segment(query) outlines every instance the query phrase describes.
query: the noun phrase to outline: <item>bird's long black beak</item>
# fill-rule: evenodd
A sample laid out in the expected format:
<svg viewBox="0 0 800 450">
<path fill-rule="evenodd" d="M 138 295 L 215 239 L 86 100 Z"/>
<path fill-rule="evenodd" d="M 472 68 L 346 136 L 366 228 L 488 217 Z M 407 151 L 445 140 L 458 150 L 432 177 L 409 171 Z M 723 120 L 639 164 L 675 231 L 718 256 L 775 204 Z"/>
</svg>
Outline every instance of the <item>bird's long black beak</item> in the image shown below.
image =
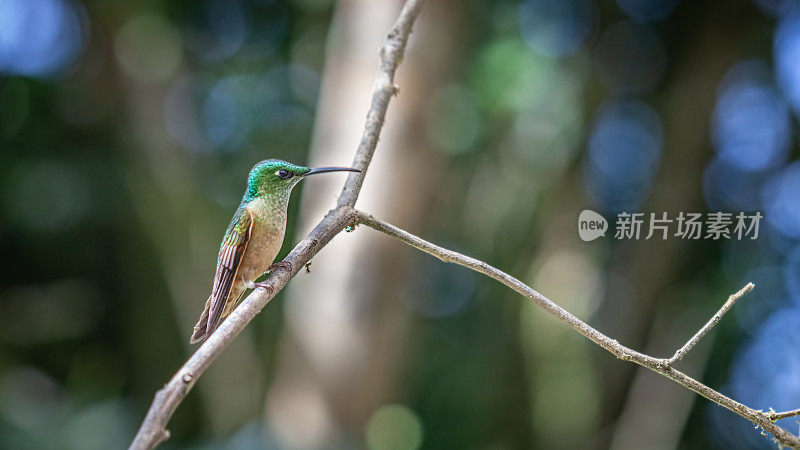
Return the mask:
<svg viewBox="0 0 800 450">
<path fill-rule="evenodd" d="M 340 171 L 362 172 L 358 169 L 346 167 L 323 167 L 319 168 L 313 168 L 303 176 L 308 176 L 310 175 L 324 173 Z"/>
</svg>

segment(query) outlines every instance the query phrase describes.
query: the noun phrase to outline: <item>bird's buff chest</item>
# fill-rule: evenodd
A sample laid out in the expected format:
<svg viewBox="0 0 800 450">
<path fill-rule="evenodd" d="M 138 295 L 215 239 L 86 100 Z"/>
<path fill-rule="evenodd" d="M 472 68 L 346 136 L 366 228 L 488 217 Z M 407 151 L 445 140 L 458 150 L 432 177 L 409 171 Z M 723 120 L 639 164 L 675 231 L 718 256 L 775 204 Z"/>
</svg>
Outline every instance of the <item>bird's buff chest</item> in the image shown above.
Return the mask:
<svg viewBox="0 0 800 450">
<path fill-rule="evenodd" d="M 239 269 L 239 276 L 243 279 L 253 281 L 260 277 L 272 263 L 280 250 L 285 233 L 286 221 L 286 207 L 282 205 L 276 205 L 260 199 L 250 203 L 247 207 L 252 215 L 253 225 L 249 242 L 241 265 Z"/>
</svg>

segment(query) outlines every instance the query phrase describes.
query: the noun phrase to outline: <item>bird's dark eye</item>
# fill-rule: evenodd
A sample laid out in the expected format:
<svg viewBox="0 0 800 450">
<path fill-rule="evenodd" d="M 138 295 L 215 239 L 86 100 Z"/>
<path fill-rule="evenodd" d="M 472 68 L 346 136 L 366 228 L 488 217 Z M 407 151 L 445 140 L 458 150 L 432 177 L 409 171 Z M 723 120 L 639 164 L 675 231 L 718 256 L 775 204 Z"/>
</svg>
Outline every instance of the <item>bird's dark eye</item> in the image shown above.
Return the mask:
<svg viewBox="0 0 800 450">
<path fill-rule="evenodd" d="M 275 172 L 275 173 L 280 179 L 287 180 L 294 176 L 294 174 L 293 173 L 289 171 L 284 169 L 281 169 Z"/>
</svg>

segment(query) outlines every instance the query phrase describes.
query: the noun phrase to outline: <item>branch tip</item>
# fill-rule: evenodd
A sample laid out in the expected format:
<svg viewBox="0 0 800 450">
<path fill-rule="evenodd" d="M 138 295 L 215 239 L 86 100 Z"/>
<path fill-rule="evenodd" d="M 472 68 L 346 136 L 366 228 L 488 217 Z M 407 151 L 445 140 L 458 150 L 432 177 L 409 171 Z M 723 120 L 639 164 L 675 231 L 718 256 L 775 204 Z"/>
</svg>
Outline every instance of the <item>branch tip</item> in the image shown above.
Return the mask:
<svg viewBox="0 0 800 450">
<path fill-rule="evenodd" d="M 769 413 L 764 413 L 768 420 L 775 422 L 779 420 L 787 418 L 792 417 L 800 416 L 800 408 L 796 409 L 782 412 L 777 412 L 773 410 Z"/>
<path fill-rule="evenodd" d="M 667 360 L 668 365 L 671 366 L 682 359 L 700 340 L 718 324 L 724 314 L 726 314 L 740 298 L 753 290 L 755 286 L 752 282 L 748 282 L 745 286 L 735 293 L 729 296 L 727 300 L 717 312 L 709 319 L 705 325 L 680 348 L 676 351 L 672 357 Z"/>
</svg>

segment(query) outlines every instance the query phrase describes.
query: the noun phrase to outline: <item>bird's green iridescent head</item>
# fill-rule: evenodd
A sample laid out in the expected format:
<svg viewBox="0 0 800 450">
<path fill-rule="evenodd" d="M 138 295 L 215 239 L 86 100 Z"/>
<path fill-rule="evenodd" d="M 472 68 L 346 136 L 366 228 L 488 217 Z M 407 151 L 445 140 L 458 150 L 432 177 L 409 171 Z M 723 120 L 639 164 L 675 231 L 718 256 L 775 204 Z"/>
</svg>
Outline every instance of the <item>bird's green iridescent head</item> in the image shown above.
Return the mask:
<svg viewBox="0 0 800 450">
<path fill-rule="evenodd" d="M 281 197 L 288 197 L 293 187 L 300 181 L 306 177 L 314 174 L 338 171 L 350 171 L 359 172 L 359 170 L 345 167 L 336 167 L 310 168 L 275 159 L 269 159 L 257 163 L 251 170 L 248 177 L 247 188 L 243 201 L 248 202 L 262 195 Z"/>
</svg>

